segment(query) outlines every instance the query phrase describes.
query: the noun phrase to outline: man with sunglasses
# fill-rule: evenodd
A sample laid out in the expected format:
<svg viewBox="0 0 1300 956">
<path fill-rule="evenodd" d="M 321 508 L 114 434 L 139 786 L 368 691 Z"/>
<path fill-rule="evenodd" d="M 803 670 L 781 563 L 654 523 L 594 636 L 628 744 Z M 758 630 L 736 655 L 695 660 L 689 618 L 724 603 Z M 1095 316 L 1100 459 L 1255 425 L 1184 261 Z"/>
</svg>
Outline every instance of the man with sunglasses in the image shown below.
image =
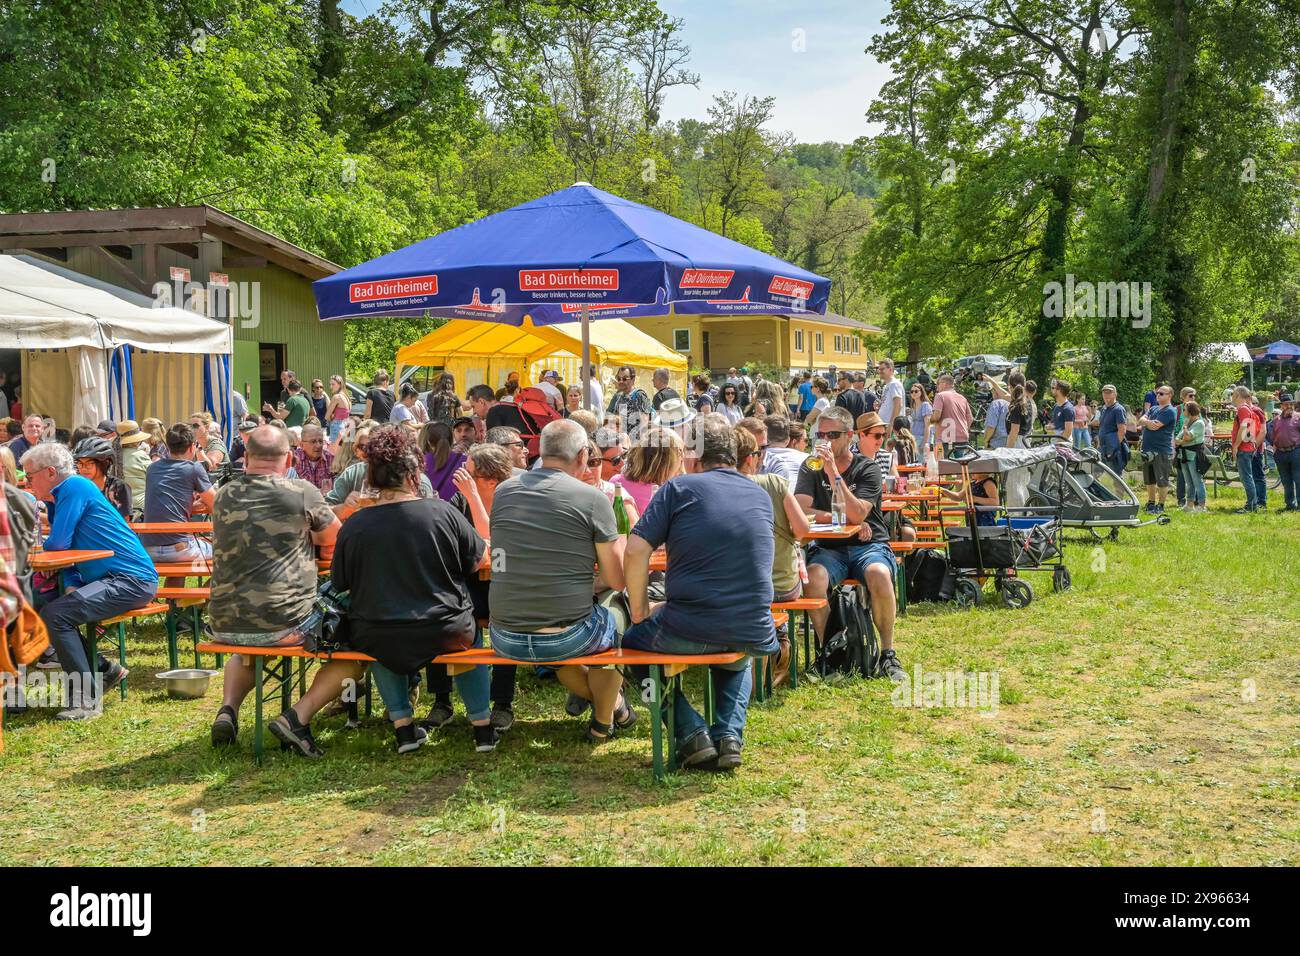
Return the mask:
<svg viewBox="0 0 1300 956">
<path fill-rule="evenodd" d="M 617 417 L 619 430 L 627 433 L 635 441 L 642 427 L 649 424 L 651 417 L 651 402 L 645 391 L 635 387 L 636 373 L 629 365 L 618 368 L 615 378 L 616 389 L 607 409 L 607 414 Z"/>
<path fill-rule="evenodd" d="M 807 597 L 827 597 L 831 588 L 852 577 L 866 586 L 870 597 L 873 622 L 880 636 L 881 654 L 877 674 L 898 682 L 907 676 L 893 648 L 893 629 L 896 610 L 894 583 L 898 568 L 889 543 L 889 531 L 881 511 L 882 473 L 874 457 L 886 438 L 886 425 L 876 413 L 865 414 L 856 421 L 860 454 L 851 450 L 854 423 L 843 408 L 831 407 L 822 412 L 815 425 L 814 438 L 825 465 L 819 472 L 803 465 L 795 487 L 795 499 L 814 522 L 829 522 L 833 485 L 839 485 L 843 491 L 847 523 L 863 526 L 856 539 L 823 539 L 809 546 L 807 557 L 808 583 L 803 591 Z M 825 639 L 829 607 L 810 612 L 820 642 Z"/>
<path fill-rule="evenodd" d="M 628 443 L 628 436 L 609 426 L 603 426 L 597 429 L 593 437 L 601 456 L 601 480 L 610 481 L 614 475 L 618 474 L 622 471 Z"/>
</svg>

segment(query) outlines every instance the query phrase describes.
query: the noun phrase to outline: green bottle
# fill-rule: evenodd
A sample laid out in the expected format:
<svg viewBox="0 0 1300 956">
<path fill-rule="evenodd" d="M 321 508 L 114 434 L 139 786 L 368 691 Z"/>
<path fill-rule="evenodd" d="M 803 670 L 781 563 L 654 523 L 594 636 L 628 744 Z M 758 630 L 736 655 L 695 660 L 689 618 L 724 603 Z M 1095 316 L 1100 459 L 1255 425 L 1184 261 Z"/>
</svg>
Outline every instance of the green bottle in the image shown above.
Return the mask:
<svg viewBox="0 0 1300 956">
<path fill-rule="evenodd" d="M 621 485 L 615 485 L 616 490 L 613 507 L 618 533 L 622 535 L 627 535 L 630 531 L 630 523 L 624 503 L 622 489 Z"/>
</svg>

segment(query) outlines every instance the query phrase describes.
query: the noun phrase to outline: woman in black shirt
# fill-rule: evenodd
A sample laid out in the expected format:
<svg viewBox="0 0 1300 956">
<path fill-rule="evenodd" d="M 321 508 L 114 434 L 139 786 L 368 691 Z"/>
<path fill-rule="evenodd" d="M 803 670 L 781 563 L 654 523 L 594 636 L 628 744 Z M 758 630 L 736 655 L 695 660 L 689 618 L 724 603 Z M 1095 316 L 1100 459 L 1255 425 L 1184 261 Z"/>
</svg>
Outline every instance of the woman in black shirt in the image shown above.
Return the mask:
<svg viewBox="0 0 1300 956">
<path fill-rule="evenodd" d="M 403 427 L 384 426 L 371 432 L 368 449 L 368 482 L 380 492 L 378 502 L 351 515 L 339 533 L 332 563 L 332 582 L 337 590 L 351 592 L 348 624 L 351 647 L 376 658 L 372 672 L 395 728 L 398 753 L 414 752 L 426 739 L 425 729 L 415 726 L 409 696 L 410 678 L 435 656 L 481 645 L 467 585 L 482 560 L 485 544 L 467 520 L 446 501 L 419 497 L 419 478 L 422 468 L 414 437 Z M 488 668 L 480 665 L 453 678 L 472 723 L 477 751 L 492 751 L 498 739 L 490 723 Z"/>
</svg>

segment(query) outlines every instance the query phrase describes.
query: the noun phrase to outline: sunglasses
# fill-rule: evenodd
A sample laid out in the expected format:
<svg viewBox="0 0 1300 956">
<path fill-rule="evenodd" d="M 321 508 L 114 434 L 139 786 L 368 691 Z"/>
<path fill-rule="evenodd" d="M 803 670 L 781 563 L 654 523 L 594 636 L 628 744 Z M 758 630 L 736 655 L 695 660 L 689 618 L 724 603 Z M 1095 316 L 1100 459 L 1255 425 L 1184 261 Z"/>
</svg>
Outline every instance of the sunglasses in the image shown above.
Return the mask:
<svg viewBox="0 0 1300 956">
<path fill-rule="evenodd" d="M 616 377 L 616 382 L 629 382 L 634 380 L 633 378 L 625 376 L 620 376 Z"/>
<path fill-rule="evenodd" d="M 835 431 L 817 432 L 816 437 L 820 439 L 832 440 L 836 440 L 848 433 L 842 430 L 837 430 Z"/>
<path fill-rule="evenodd" d="M 882 430 L 878 431 L 864 431 L 860 434 L 866 438 L 884 440 L 886 432 Z"/>
<path fill-rule="evenodd" d="M 520 446 L 524 445 L 524 441 L 520 440 L 501 443 L 505 447 L 513 447 Z"/>
<path fill-rule="evenodd" d="M 356 451 L 365 452 L 368 448 L 368 441 L 363 443 L 358 443 L 354 446 Z"/>
<path fill-rule="evenodd" d="M 620 465 L 624 460 L 624 455 L 619 455 L 612 458 L 606 458 L 602 456 L 601 460 L 612 465 Z"/>
</svg>

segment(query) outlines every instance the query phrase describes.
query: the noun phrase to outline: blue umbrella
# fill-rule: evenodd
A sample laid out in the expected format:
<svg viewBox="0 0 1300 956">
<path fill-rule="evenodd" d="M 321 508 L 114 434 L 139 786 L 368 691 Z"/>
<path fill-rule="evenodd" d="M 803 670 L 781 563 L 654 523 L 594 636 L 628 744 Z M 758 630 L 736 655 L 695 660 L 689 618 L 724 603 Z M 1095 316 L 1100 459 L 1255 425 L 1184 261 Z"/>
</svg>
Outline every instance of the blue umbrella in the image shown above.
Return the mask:
<svg viewBox="0 0 1300 956">
<path fill-rule="evenodd" d="M 1258 362 L 1273 362 L 1294 361 L 1300 357 L 1300 346 L 1280 340 L 1265 347 L 1264 352 L 1254 360 Z"/>
<path fill-rule="evenodd" d="M 589 373 L 588 322 L 591 314 L 598 318 L 667 314 L 671 305 L 678 313 L 731 315 L 825 313 L 831 280 L 654 209 L 599 190 L 584 182 L 573 186 L 448 231 L 315 282 L 313 288 L 321 320 L 423 315 L 522 324 L 525 315 L 537 326 L 581 319 L 583 334 L 583 382 L 585 395 Z"/>
</svg>

